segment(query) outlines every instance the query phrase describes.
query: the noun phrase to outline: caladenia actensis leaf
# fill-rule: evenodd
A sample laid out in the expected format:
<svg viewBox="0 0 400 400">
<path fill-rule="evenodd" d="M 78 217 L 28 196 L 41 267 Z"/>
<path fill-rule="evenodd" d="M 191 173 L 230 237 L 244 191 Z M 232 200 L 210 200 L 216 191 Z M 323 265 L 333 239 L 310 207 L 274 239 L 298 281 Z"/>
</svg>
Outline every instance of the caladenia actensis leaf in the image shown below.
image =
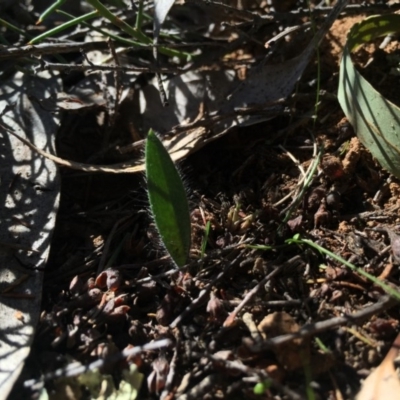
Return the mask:
<svg viewBox="0 0 400 400">
<path fill-rule="evenodd" d="M 352 27 L 347 36 L 347 41 L 344 47 L 340 68 L 338 96 L 339 103 L 361 142 L 371 153 L 381 166 L 400 179 L 400 107 L 390 101 L 370 84 L 356 68 L 351 57 L 351 53 L 360 46 L 377 38 L 400 32 L 400 14 L 386 14 L 370 16 L 366 18 Z"/>
<path fill-rule="evenodd" d="M 145 152 L 145 161 L 147 184 L 148 196 L 151 212 L 158 232 L 165 247 L 172 259 L 179 268 L 187 263 L 191 242 L 191 228 L 189 208 L 186 194 L 182 180 L 172 159 L 160 140 L 152 130 L 150 130 L 146 141 Z"/>
</svg>

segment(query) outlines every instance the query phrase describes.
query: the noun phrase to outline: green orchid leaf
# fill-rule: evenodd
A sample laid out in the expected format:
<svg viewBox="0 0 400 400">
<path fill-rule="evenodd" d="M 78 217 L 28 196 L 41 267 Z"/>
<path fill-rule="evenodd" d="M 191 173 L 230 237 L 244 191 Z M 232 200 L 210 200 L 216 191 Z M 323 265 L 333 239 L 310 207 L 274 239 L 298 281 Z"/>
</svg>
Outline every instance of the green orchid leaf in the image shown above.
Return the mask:
<svg viewBox="0 0 400 400">
<path fill-rule="evenodd" d="M 400 109 L 375 90 L 369 82 L 361 76 L 353 64 L 350 52 L 363 43 L 388 34 L 400 31 L 400 14 L 384 15 L 372 16 L 354 25 L 348 34 L 341 61 L 338 97 L 340 104 L 346 116 L 352 125 L 359 139 L 383 167 L 400 179 Z"/>
<path fill-rule="evenodd" d="M 182 180 L 168 152 L 154 132 L 151 129 L 146 140 L 145 157 L 145 162 L 149 201 L 152 215 L 162 241 L 171 257 L 178 267 L 185 265 L 188 259 L 191 241 L 191 231 L 190 216 L 187 198 Z"/>
</svg>

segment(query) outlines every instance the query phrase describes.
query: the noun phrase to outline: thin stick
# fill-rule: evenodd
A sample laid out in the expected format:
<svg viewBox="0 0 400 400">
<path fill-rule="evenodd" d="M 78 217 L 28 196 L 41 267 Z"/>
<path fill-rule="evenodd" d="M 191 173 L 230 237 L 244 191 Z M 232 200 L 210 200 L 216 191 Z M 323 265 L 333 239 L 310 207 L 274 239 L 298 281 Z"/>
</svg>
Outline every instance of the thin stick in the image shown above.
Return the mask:
<svg viewBox="0 0 400 400">
<path fill-rule="evenodd" d="M 60 53 L 64 53 L 84 51 L 98 50 L 107 49 L 108 46 L 106 42 L 102 41 L 97 42 L 92 42 L 84 43 L 86 42 L 66 43 L 48 43 L 36 45 L 31 45 L 16 47 L 0 47 L 0 59 L 6 59 L 30 56 L 31 55 L 38 55 L 36 56 Z"/>
<path fill-rule="evenodd" d="M 244 298 L 231 314 L 227 317 L 223 324 L 223 327 L 227 327 L 231 326 L 234 320 L 243 308 L 267 282 L 275 276 L 279 274 L 283 269 L 294 263 L 301 260 L 301 256 L 296 256 L 281 265 L 277 267 L 270 273 L 266 276 L 255 286 L 248 292 Z"/>
<path fill-rule="evenodd" d="M 178 350 L 180 346 L 180 341 L 178 337 L 176 344 L 173 356 L 169 365 L 169 370 L 165 384 L 165 387 L 160 396 L 160 400 L 164 400 L 170 397 L 170 394 L 172 390 L 174 378 L 175 376 L 176 367 L 178 355 Z"/>
<path fill-rule="evenodd" d="M 69 167 L 69 168 L 86 172 L 95 172 L 118 173 L 130 173 L 139 172 L 144 170 L 143 164 L 135 165 L 127 165 L 126 163 L 122 163 L 114 164 L 110 166 L 106 165 L 94 165 L 79 163 L 80 162 L 69 161 L 53 155 L 39 148 L 34 145 L 28 140 L 22 137 L 10 129 L 1 124 L 0 123 L 0 128 L 5 130 L 17 138 L 26 145 L 33 150 L 44 157 L 62 166 Z"/>
<path fill-rule="evenodd" d="M 135 356 L 143 352 L 148 351 L 157 350 L 162 348 L 169 347 L 173 342 L 169 339 L 163 339 L 158 341 L 146 344 L 142 346 L 135 346 L 134 348 L 130 348 L 106 358 L 97 360 L 87 365 L 82 365 L 78 363 L 71 364 L 64 368 L 57 369 L 56 371 L 46 374 L 41 379 L 46 381 L 57 378 L 64 377 L 73 377 L 95 369 L 101 368 L 106 365 L 114 363 L 122 359 Z M 24 383 L 24 387 L 31 387 L 38 382 L 34 380 L 29 380 Z"/>
<path fill-rule="evenodd" d="M 224 358 L 213 355 L 207 355 L 214 363 L 221 364 L 228 370 L 240 372 L 249 376 L 253 376 L 258 378 L 258 380 L 269 380 L 274 388 L 287 395 L 289 399 L 296 400 L 300 400 L 304 398 L 297 393 L 288 388 L 288 385 L 284 385 L 280 384 L 277 380 L 269 376 L 265 371 L 261 370 L 257 370 L 250 367 L 238 361 L 234 361 L 228 360 Z"/>
<path fill-rule="evenodd" d="M 364 320 L 369 318 L 393 307 L 399 304 L 399 300 L 385 294 L 377 303 L 353 314 L 349 314 L 339 317 L 335 317 L 328 320 L 304 325 L 297 333 L 287 334 L 268 339 L 261 344 L 252 346 L 251 350 L 256 352 L 272 348 L 273 347 L 280 346 L 296 339 L 303 339 L 340 326 L 348 324 L 357 324 Z"/>
<path fill-rule="evenodd" d="M 278 145 L 279 148 L 287 154 L 287 155 L 294 163 L 300 171 L 304 179 L 306 176 L 306 172 L 305 172 L 303 167 L 298 159 L 294 157 L 294 155 L 287 150 L 281 145 Z"/>
</svg>

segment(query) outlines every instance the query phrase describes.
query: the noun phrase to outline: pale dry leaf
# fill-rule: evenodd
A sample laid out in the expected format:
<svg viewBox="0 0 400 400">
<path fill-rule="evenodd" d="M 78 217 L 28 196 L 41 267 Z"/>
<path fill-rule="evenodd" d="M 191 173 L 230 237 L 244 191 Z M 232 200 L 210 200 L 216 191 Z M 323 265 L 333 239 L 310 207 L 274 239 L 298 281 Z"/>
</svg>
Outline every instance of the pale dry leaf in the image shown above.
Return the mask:
<svg viewBox="0 0 400 400">
<path fill-rule="evenodd" d="M 280 346 L 276 346 L 273 350 L 279 363 L 287 370 L 294 370 L 309 364 L 311 351 L 310 344 L 310 338 L 300 338 Z M 284 312 L 276 312 L 266 316 L 259 324 L 257 328 L 265 340 L 282 335 L 299 332 L 300 327 L 288 313 Z"/>
<path fill-rule="evenodd" d="M 138 161 L 131 163 L 122 163 L 110 165 L 97 165 L 80 163 L 63 159 L 41 149 L 33 144 L 28 140 L 10 129 L 6 128 L 6 131 L 11 135 L 17 138 L 28 147 L 40 155 L 58 164 L 69 168 L 86 172 L 92 172 L 113 173 L 117 174 L 126 173 L 135 173 L 144 171 L 144 164 L 140 158 Z M 226 132 L 223 132 L 219 135 L 215 135 L 211 137 L 206 141 L 202 140 L 203 137 L 206 131 L 202 126 L 198 128 L 194 129 L 189 133 L 181 133 L 170 139 L 163 142 L 170 154 L 173 161 L 177 161 L 198 150 L 206 144 L 222 136 Z"/>
<path fill-rule="evenodd" d="M 347 3 L 347 0 L 341 0 L 336 5 L 326 19 L 324 23 L 304 50 L 299 56 L 276 65 L 262 64 L 252 69 L 249 73 L 249 77 L 238 86 L 227 101 L 225 108 L 231 111 L 240 108 L 244 108 L 255 105 L 262 105 L 274 102 L 291 94 L 296 83 L 302 75 L 314 52 L 331 26 Z M 240 119 L 240 123 L 247 123 L 248 117 Z"/>
<path fill-rule="evenodd" d="M 162 135 L 170 131 L 176 126 L 184 126 L 187 122 L 195 120 L 198 115 L 201 104 L 204 104 L 208 114 L 219 112 L 221 106 L 229 92 L 235 75 L 233 70 L 228 71 L 189 71 L 177 76 L 173 77 L 166 82 L 165 89 L 169 103 L 169 107 L 164 107 L 159 95 L 157 79 L 155 78 L 146 86 L 141 90 L 136 93 L 136 101 L 140 106 L 139 113 L 142 121 L 141 125 L 143 132 L 148 132 L 150 128 Z"/>
<path fill-rule="evenodd" d="M 2 299 L 0 303 L 0 327 L 2 334 L 0 341 L 0 399 L 6 398 L 19 374 L 30 349 L 40 312 L 43 271 L 49 253 L 51 236 L 54 227 L 59 198 L 59 178 L 58 171 L 54 163 L 26 147 L 18 140 L 8 134 L 10 130 L 17 132 L 20 136 L 32 143 L 39 149 L 54 153 L 54 142 L 59 120 L 58 116 L 41 106 L 41 99 L 55 99 L 57 92 L 62 90 L 61 81 L 46 71 L 35 76 L 19 73 L 2 83 L 0 90 L 0 109 L 2 114 L 0 122 L 0 156 L 2 160 L 0 168 L 0 193 L 2 206 L 0 210 L 0 261 L 1 265 L 0 276 Z"/>
<path fill-rule="evenodd" d="M 165 20 L 168 14 L 168 13 L 175 1 L 176 0 L 154 0 L 154 35 L 156 42 L 157 40 L 160 32 L 161 26 Z"/>
<path fill-rule="evenodd" d="M 382 362 L 368 377 L 364 382 L 361 389 L 356 398 L 356 400 L 384 400 L 388 399 L 393 400 L 400 400 L 400 381 L 397 373 L 394 367 L 394 361 L 398 354 L 400 343 L 400 335 L 399 333 L 393 344 L 386 356 Z"/>
<path fill-rule="evenodd" d="M 161 27 L 167 16 L 169 11 L 173 4 L 175 0 L 154 0 L 154 18 L 153 37 L 153 41 L 154 45 L 158 44 Z M 165 90 L 163 86 L 162 81 L 161 74 L 156 73 L 156 78 L 158 82 L 158 86 L 161 98 L 164 106 L 168 105 L 168 98 L 165 93 Z M 153 46 L 153 55 L 155 62 L 157 66 L 159 65 L 158 54 L 157 46 Z"/>
</svg>

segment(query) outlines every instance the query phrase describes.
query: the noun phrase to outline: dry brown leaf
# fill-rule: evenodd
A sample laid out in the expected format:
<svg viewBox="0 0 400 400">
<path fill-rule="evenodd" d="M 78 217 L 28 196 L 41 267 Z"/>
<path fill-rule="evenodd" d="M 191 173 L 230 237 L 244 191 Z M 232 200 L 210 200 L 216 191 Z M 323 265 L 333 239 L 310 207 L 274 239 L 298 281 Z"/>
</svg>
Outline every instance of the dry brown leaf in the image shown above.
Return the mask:
<svg viewBox="0 0 400 400">
<path fill-rule="evenodd" d="M 287 370 L 294 370 L 298 368 L 301 368 L 310 363 L 310 338 L 300 338 L 292 341 L 281 346 L 274 347 L 274 352 L 279 363 Z M 300 327 L 288 313 L 284 312 L 275 312 L 265 317 L 259 324 L 257 328 L 264 338 L 267 339 L 286 334 L 295 333 L 299 331 Z"/>
<path fill-rule="evenodd" d="M 144 165 L 141 159 L 137 160 L 136 163 L 129 164 L 125 162 L 111 165 L 95 165 L 76 162 L 63 159 L 41 149 L 34 145 L 28 140 L 19 135 L 14 131 L 5 127 L 1 127 L 12 135 L 16 137 L 28 147 L 44 157 L 58 164 L 69 168 L 86 172 L 93 172 L 114 173 L 118 174 L 123 173 L 135 173 L 144 171 Z M 199 127 L 188 133 L 184 132 L 177 135 L 172 139 L 164 140 L 163 142 L 170 154 L 173 161 L 177 161 L 199 149 L 210 142 L 220 137 L 223 133 L 216 135 L 202 141 L 202 139 L 206 132 L 205 128 Z"/>
<path fill-rule="evenodd" d="M 399 333 L 393 344 L 386 356 L 382 362 L 368 377 L 364 382 L 361 389 L 356 398 L 358 400 L 385 400 L 387 399 L 396 400 L 400 399 L 400 381 L 394 367 L 394 361 L 398 354 L 400 343 L 400 335 Z"/>
</svg>

